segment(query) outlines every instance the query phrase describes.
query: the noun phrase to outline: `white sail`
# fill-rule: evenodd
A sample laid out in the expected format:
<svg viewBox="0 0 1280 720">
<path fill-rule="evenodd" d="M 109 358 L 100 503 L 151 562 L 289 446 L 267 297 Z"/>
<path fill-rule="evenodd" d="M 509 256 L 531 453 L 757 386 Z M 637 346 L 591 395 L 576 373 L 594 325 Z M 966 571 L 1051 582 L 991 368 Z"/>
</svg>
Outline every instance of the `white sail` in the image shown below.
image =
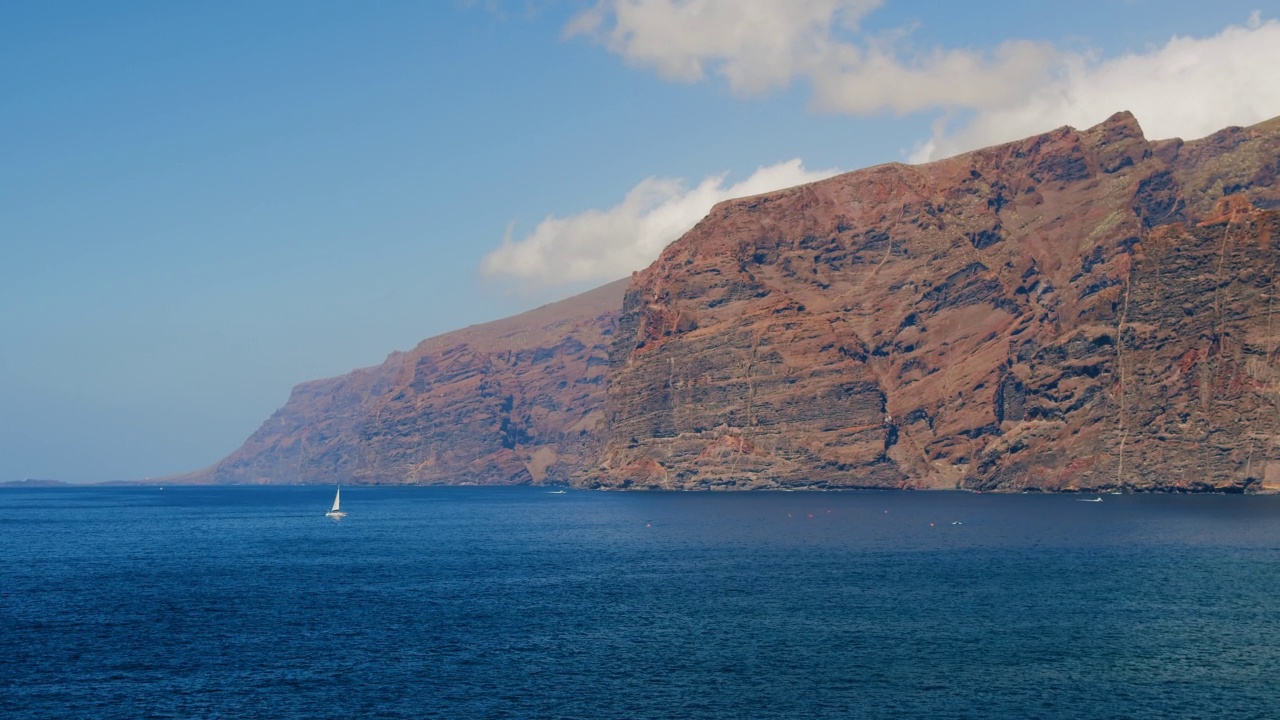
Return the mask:
<svg viewBox="0 0 1280 720">
<path fill-rule="evenodd" d="M 340 510 L 340 486 L 336 492 L 332 507 L 330 511 L 326 513 L 326 516 L 337 519 L 345 516 L 347 514 Z"/>
</svg>

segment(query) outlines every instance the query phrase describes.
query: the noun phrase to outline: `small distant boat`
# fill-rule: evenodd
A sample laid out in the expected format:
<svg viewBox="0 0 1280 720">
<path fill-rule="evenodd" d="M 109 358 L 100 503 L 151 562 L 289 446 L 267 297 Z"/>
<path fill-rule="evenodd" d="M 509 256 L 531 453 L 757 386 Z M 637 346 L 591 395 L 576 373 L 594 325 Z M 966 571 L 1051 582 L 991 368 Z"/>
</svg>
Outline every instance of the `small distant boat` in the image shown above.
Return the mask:
<svg viewBox="0 0 1280 720">
<path fill-rule="evenodd" d="M 548 491 L 548 494 L 566 494 L 566 490 L 554 490 L 552 491 Z"/>
<path fill-rule="evenodd" d="M 1104 501 L 1101 497 L 1096 497 L 1094 498 L 1087 498 L 1078 500 L 1081 502 L 1088 502 L 1099 503 Z"/>
<path fill-rule="evenodd" d="M 336 518 L 334 519 L 345 517 L 346 513 L 340 510 L 340 486 L 336 492 L 332 507 L 330 511 L 326 513 L 326 517 Z"/>
</svg>

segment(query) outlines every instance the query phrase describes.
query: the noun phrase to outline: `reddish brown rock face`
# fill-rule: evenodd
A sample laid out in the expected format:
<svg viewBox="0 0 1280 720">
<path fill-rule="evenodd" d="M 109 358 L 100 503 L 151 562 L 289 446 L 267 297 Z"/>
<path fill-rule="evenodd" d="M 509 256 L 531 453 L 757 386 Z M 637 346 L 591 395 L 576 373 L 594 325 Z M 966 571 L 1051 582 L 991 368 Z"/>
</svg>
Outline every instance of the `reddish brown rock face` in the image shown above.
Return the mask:
<svg viewBox="0 0 1280 720">
<path fill-rule="evenodd" d="M 1201 141 L 1148 143 L 1131 115 L 1121 114 L 1083 133 L 1069 128 L 924 166 L 885 165 L 776 193 L 724 203 L 631 282 L 611 350 L 612 371 L 607 404 L 609 441 L 597 467 L 579 477 L 588 485 L 665 488 L 862 487 L 963 487 L 993 489 L 1254 489 L 1280 485 L 1280 360 L 1271 321 L 1276 256 L 1280 121 L 1218 133 Z"/>
<path fill-rule="evenodd" d="M 1275 278 L 1280 251 L 1280 118 L 1249 128 L 1230 128 L 1200 140 L 1147 142 L 1133 117 L 1123 113 L 1086 132 L 1066 129 L 923 166 L 883 165 L 775 193 L 724 203 L 634 278 L 512 318 L 435 337 L 377 367 L 305 385 L 232 456 L 187 480 L 213 482 L 534 483 L 568 481 L 587 487 L 683 488 L 866 487 L 1074 490 L 1280 490 L 1280 321 Z"/>
<path fill-rule="evenodd" d="M 255 483 L 504 484 L 562 482 L 597 456 L 601 446 L 608 342 L 627 281 L 621 281 L 524 314 L 429 339 L 410 352 L 393 354 L 380 366 L 297 386 L 288 402 L 234 453 L 212 468 L 185 478 L 195 482 Z"/>
</svg>

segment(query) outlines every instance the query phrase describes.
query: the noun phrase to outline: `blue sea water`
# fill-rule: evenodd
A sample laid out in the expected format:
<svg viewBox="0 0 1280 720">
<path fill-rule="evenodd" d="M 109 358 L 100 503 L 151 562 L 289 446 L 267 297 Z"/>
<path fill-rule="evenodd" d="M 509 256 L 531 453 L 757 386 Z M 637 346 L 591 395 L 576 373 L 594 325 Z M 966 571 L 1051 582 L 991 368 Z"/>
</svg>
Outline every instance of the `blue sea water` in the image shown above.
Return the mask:
<svg viewBox="0 0 1280 720">
<path fill-rule="evenodd" d="M 0 491 L 0 718 L 1274 718 L 1280 715 L 1280 497 L 1110 496 L 1091 504 L 1076 496 L 890 492 L 709 494 L 566 492 L 529 488 L 344 488 L 344 520 L 326 519 L 332 487 L 25 489 Z"/>
</svg>

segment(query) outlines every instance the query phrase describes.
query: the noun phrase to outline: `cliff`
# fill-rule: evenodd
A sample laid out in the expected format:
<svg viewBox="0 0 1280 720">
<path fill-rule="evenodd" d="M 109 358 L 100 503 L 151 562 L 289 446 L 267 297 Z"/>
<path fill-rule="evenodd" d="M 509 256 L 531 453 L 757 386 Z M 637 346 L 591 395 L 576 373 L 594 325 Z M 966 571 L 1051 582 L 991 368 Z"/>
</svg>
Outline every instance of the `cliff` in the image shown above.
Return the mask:
<svg viewBox="0 0 1280 720">
<path fill-rule="evenodd" d="M 1084 132 L 1068 128 L 918 167 L 887 164 L 784 191 L 722 203 L 632 281 L 610 350 L 609 439 L 600 461 L 582 482 L 599 486 L 673 488 L 863 487 L 1081 490 L 1122 488 L 1247 491 L 1280 488 L 1280 372 L 1274 316 L 1280 119 L 1194 141 L 1147 142 L 1133 116 L 1123 112 Z"/>
<path fill-rule="evenodd" d="M 296 386 L 288 402 L 261 426 L 238 450 L 211 468 L 168 481 L 214 483 L 483 484 L 562 483 L 597 456 L 602 445 L 603 414 L 608 342 L 626 284 L 625 280 L 523 314 L 430 338 L 408 352 L 392 354 L 382 365 Z"/>
<path fill-rule="evenodd" d="M 516 317 L 435 337 L 377 367 L 298 386 L 287 403 L 229 458 L 184 480 L 229 483 L 565 483 L 604 488 L 740 489 L 786 487 L 963 488 L 1006 491 L 1165 490 L 1250 492 L 1280 490 L 1280 325 L 1275 318 L 1277 260 L 1280 256 L 1280 119 L 1195 140 L 1147 141 L 1133 116 L 1123 112 L 1087 131 L 1068 128 L 922 166 L 884 165 L 781 191 L 724 203 L 633 278 Z"/>
</svg>

